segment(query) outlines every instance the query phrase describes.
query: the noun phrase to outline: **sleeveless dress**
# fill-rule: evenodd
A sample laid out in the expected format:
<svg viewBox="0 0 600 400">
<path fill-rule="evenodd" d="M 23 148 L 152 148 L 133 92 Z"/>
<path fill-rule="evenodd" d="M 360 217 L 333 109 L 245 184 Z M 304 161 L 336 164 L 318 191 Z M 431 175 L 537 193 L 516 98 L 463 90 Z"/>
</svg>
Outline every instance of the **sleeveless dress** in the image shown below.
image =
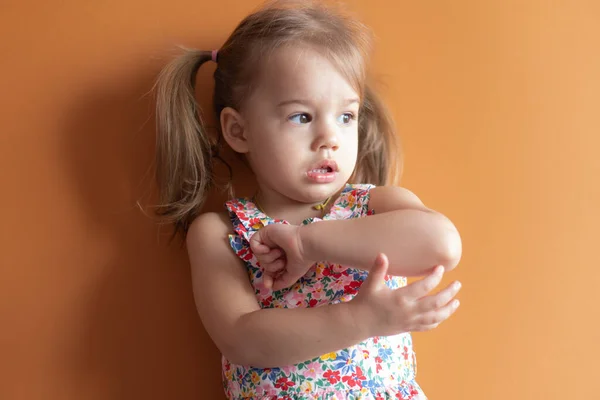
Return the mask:
<svg viewBox="0 0 600 400">
<path fill-rule="evenodd" d="M 223 356 L 222 361 L 223 386 L 228 399 L 267 399 L 271 400 L 312 399 L 342 400 L 351 399 L 375 400 L 384 399 L 426 399 L 416 380 L 416 361 L 410 332 L 397 335 L 385 337 L 373 337 L 353 346 L 293 365 L 265 369 L 232 364 Z M 250 280 L 261 308 L 281 308 L 312 307 L 349 301 L 356 295 L 369 272 L 323 261 L 314 264 L 304 277 L 290 288 L 272 292 L 262 286 L 262 271 L 249 246 L 249 240 L 254 233 L 266 225 L 277 223 L 287 224 L 287 221 L 273 219 L 264 214 L 250 199 L 238 198 L 226 202 L 235 233 L 229 236 L 230 245 L 234 251 L 246 264 Z M 334 220 L 363 217 L 372 214 L 368 209 L 369 193 L 373 185 L 355 185 L 347 184 L 326 215 L 321 218 L 308 218 L 303 224 L 317 223 L 322 220 Z M 388 276 L 385 283 L 394 290 L 406 284 L 406 278 Z"/>
</svg>

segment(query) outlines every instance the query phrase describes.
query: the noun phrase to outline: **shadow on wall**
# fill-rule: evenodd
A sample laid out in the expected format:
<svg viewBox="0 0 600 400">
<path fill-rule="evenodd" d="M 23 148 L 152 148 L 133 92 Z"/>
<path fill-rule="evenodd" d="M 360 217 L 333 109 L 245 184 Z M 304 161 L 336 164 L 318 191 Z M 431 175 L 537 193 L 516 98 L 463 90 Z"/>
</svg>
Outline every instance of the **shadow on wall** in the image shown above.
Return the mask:
<svg viewBox="0 0 600 400">
<path fill-rule="evenodd" d="M 90 248 L 88 267 L 92 273 L 88 278 L 93 289 L 87 292 L 85 298 L 79 298 L 81 314 L 77 316 L 67 356 L 72 367 L 68 372 L 86 395 L 80 397 L 123 400 L 140 399 L 215 399 L 223 397 L 220 380 L 220 355 L 201 325 L 194 306 L 187 255 L 179 240 L 168 244 L 169 232 L 165 227 L 159 236 L 157 224 L 135 207 L 136 200 L 145 199 L 155 190 L 150 168 L 153 162 L 154 140 L 153 97 L 147 94 L 153 85 L 156 74 L 165 61 L 144 70 L 91 83 L 80 93 L 68 115 L 63 139 L 64 161 L 67 175 L 73 182 L 80 197 L 85 214 L 83 223 L 88 227 Z M 218 209 L 223 199 L 212 197 L 206 209 Z M 243 183 L 247 179 L 240 175 L 237 180 Z M 208 91 L 202 102 L 211 97 Z M 102 243 L 101 256 L 97 243 Z M 198 77 L 205 83 L 206 77 Z"/>
</svg>

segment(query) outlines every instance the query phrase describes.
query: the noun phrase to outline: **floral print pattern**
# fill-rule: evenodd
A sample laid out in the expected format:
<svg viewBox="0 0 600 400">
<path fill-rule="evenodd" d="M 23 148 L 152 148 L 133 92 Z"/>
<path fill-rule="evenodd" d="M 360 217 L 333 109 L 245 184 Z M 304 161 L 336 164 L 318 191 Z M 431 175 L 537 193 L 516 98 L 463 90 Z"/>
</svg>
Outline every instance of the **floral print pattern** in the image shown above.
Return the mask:
<svg viewBox="0 0 600 400">
<path fill-rule="evenodd" d="M 416 364 L 410 332 L 398 335 L 386 337 L 374 337 L 345 349 L 327 354 L 295 365 L 264 369 L 232 364 L 224 356 L 222 360 L 222 372 L 224 389 L 228 399 L 266 399 L 270 400 L 315 399 L 339 400 L 354 399 L 372 400 L 395 399 L 426 399 L 415 380 Z M 229 237 L 231 247 L 247 266 L 250 280 L 261 308 L 274 308 L 317 307 L 323 305 L 349 301 L 357 294 L 369 272 L 326 262 L 316 263 L 293 287 L 273 292 L 262 286 L 262 271 L 249 246 L 249 240 L 254 233 L 266 225 L 277 223 L 287 224 L 287 221 L 273 219 L 264 214 L 250 199 L 238 198 L 226 202 L 235 233 Z M 322 220 L 358 218 L 373 214 L 368 208 L 369 193 L 373 185 L 355 185 L 347 184 L 324 218 L 308 218 L 303 224 L 317 223 Z M 394 290 L 406 284 L 406 278 L 388 276 L 385 283 Z"/>
</svg>

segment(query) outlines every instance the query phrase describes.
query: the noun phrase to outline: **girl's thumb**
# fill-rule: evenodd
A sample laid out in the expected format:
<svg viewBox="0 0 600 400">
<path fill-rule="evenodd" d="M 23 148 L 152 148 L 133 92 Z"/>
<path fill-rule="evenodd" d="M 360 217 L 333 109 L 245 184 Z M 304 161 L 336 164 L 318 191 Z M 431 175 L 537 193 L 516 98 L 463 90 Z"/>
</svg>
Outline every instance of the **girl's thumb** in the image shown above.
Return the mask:
<svg viewBox="0 0 600 400">
<path fill-rule="evenodd" d="M 389 265 L 389 261 L 386 255 L 382 253 L 379 253 L 376 258 L 367 278 L 366 284 L 371 288 L 377 288 L 379 284 L 384 284 L 385 277 L 386 277 Z"/>
</svg>

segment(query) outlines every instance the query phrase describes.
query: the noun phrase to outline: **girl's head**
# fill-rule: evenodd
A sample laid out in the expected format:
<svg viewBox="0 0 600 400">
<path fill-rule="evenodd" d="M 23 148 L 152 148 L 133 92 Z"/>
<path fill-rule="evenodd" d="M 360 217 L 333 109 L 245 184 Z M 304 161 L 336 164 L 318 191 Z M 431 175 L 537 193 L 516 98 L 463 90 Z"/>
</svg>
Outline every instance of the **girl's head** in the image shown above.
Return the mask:
<svg viewBox="0 0 600 400">
<path fill-rule="evenodd" d="M 275 1 L 247 17 L 241 22 L 218 52 L 213 101 L 218 127 L 218 139 L 211 138 L 204 129 L 194 95 L 194 81 L 199 66 L 213 57 L 210 51 L 188 51 L 165 67 L 157 81 L 157 170 L 161 207 L 157 212 L 185 234 L 190 223 L 200 210 L 212 181 L 213 158 L 218 157 L 218 144 L 222 137 L 235 152 L 245 155 L 262 191 L 266 194 L 302 203 L 316 203 L 334 194 L 348 181 L 385 184 L 395 168 L 395 133 L 388 113 L 367 82 L 367 66 L 370 49 L 370 37 L 365 27 L 356 21 L 320 4 L 306 1 Z"/>
</svg>

